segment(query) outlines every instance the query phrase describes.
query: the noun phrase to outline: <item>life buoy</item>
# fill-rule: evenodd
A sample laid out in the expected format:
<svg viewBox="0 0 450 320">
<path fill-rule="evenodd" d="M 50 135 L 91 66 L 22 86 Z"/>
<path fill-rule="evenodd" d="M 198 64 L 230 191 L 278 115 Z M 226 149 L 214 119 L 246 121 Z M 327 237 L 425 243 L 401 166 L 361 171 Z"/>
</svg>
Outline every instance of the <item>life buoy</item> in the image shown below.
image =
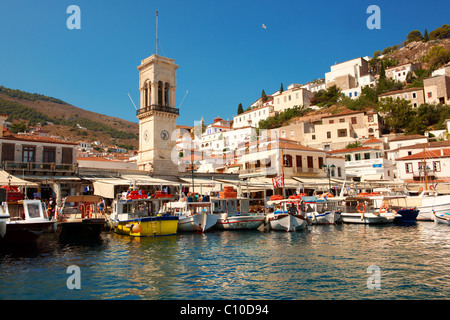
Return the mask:
<svg viewBox="0 0 450 320">
<path fill-rule="evenodd" d="M 387 204 L 383 204 L 380 208 L 379 212 L 382 213 L 388 212 L 386 211 L 390 208 L 389 207 Z"/>
<path fill-rule="evenodd" d="M 420 192 L 423 191 L 423 187 L 420 187 L 419 190 Z"/>
<path fill-rule="evenodd" d="M 434 186 L 430 186 L 430 190 L 434 190 L 435 189 Z"/>
<path fill-rule="evenodd" d="M 358 212 L 362 214 L 363 213 L 364 213 L 366 209 L 364 204 L 363 203 L 359 203 L 357 206 L 357 208 Z M 362 206 L 362 210 L 360 210 L 360 206 Z"/>
</svg>

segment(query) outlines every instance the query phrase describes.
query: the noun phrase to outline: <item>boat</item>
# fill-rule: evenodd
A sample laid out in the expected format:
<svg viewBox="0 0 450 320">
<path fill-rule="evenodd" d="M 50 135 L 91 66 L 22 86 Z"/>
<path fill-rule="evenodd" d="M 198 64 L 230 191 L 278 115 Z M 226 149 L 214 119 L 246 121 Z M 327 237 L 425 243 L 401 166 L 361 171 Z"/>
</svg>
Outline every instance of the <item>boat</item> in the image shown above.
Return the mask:
<svg viewBox="0 0 450 320">
<path fill-rule="evenodd" d="M 412 195 L 411 193 L 406 197 L 406 201 L 405 206 L 411 206 L 416 207 L 419 211 L 417 218 L 417 220 L 424 221 L 433 221 L 433 211 L 437 214 L 443 214 L 450 211 L 450 195 L 446 195 L 440 194 L 435 190 L 426 189 L 421 191 L 418 195 Z"/>
<path fill-rule="evenodd" d="M 219 193 L 219 197 L 212 197 L 210 198 L 213 214 L 218 215 L 217 223 L 213 228 L 223 230 L 233 230 L 256 229 L 263 225 L 265 220 L 265 216 L 264 213 L 256 212 L 250 212 L 250 198 L 238 197 L 236 192 L 230 191 L 232 189 L 225 189 L 230 187 L 225 187 L 223 192 Z"/>
<path fill-rule="evenodd" d="M 298 199 L 292 199 L 272 200 L 267 203 L 268 205 L 273 207 L 272 213 L 268 213 L 268 219 L 269 225 L 272 230 L 292 232 L 301 230 L 305 229 L 308 223 L 306 217 L 302 214 L 301 205 L 302 200 L 297 198 Z"/>
<path fill-rule="evenodd" d="M 447 212 L 443 213 L 439 213 L 433 212 L 433 218 L 435 223 L 441 224 L 445 224 L 450 225 L 450 213 Z"/>
<path fill-rule="evenodd" d="M 105 215 L 100 209 L 100 204 L 103 200 L 102 197 L 94 195 L 81 195 L 77 196 L 67 196 L 64 200 L 63 204 L 56 217 L 56 232 L 59 238 L 81 239 L 80 240 L 99 237 L 105 225 L 106 221 Z"/>
<path fill-rule="evenodd" d="M 369 197 L 346 197 L 342 199 L 340 211 L 341 213 L 341 221 L 345 223 L 370 224 L 386 224 L 393 223 L 396 218 L 401 217 L 397 213 L 391 210 L 387 204 L 382 205 L 380 208 L 376 208 L 374 204 L 374 200 Z"/>
<path fill-rule="evenodd" d="M 43 204 L 40 200 L 19 200 L 15 201 L 5 201 L 1 203 L 0 210 L 1 224 L 3 225 L 0 240 L 0 244 L 23 244 L 36 242 L 42 233 L 53 225 L 55 223 L 49 219 Z"/>
<path fill-rule="evenodd" d="M 165 206 L 165 210 L 174 214 L 178 216 L 179 219 L 178 224 L 178 231 L 183 232 L 204 232 L 211 229 L 217 222 L 218 218 L 218 215 L 212 213 L 211 208 L 211 202 L 195 202 L 181 201 L 182 200 L 174 202 L 167 202 Z"/>
<path fill-rule="evenodd" d="M 417 221 L 417 218 L 420 212 L 420 210 L 413 206 L 407 206 L 407 196 L 401 193 L 397 193 L 393 191 L 388 188 L 375 188 L 372 192 L 368 193 L 361 193 L 357 196 L 365 196 L 370 198 L 374 200 L 374 207 L 378 209 L 385 204 L 389 206 L 389 207 L 393 212 L 398 214 L 393 222 L 406 223 L 413 223 Z"/>
<path fill-rule="evenodd" d="M 110 216 L 111 222 L 115 233 L 138 237 L 147 237 L 172 235 L 177 233 L 178 223 L 179 217 L 163 211 L 163 207 L 166 202 L 175 200 L 168 196 L 129 198 L 127 200 L 126 193 L 118 194 L 113 204 L 113 211 Z"/>
<path fill-rule="evenodd" d="M 302 197 L 302 205 L 301 207 L 303 212 L 312 224 L 320 224 L 318 225 L 327 224 L 334 224 L 340 220 L 340 213 L 337 209 L 337 202 L 331 200 L 320 198 L 316 196 L 309 196 L 307 197 Z"/>
</svg>

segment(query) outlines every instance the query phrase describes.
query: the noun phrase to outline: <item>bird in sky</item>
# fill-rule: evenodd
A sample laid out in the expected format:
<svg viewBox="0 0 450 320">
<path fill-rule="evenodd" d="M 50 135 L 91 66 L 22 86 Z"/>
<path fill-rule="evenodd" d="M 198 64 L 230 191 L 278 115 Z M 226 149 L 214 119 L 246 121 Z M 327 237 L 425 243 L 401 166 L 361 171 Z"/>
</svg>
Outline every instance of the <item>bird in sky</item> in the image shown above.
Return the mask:
<svg viewBox="0 0 450 320">
<path fill-rule="evenodd" d="M 266 24 L 262 24 L 262 28 L 266 29 L 268 28 L 264 25 Z"/>
</svg>

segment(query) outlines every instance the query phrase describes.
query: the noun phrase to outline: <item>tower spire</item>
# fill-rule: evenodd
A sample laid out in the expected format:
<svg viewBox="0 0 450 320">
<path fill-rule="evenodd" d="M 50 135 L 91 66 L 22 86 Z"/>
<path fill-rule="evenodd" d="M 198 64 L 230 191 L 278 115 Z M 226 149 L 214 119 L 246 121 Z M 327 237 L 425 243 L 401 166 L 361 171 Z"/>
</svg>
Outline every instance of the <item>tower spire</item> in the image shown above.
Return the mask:
<svg viewBox="0 0 450 320">
<path fill-rule="evenodd" d="M 156 11 L 156 55 L 159 55 L 159 47 L 158 32 L 158 11 Z"/>
</svg>

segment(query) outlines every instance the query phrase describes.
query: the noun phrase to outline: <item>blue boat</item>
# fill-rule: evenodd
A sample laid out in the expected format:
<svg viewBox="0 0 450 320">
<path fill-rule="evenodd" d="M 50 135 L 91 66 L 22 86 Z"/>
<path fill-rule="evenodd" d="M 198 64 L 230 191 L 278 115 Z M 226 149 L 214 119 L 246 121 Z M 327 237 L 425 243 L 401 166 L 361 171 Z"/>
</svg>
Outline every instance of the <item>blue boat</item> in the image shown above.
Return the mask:
<svg viewBox="0 0 450 320">
<path fill-rule="evenodd" d="M 402 208 L 398 210 L 397 209 L 397 214 L 401 216 L 400 217 L 396 217 L 394 221 L 394 222 L 407 223 L 413 223 L 417 222 L 417 217 L 419 213 L 419 211 L 417 208 L 413 207 L 414 208 Z"/>
</svg>

